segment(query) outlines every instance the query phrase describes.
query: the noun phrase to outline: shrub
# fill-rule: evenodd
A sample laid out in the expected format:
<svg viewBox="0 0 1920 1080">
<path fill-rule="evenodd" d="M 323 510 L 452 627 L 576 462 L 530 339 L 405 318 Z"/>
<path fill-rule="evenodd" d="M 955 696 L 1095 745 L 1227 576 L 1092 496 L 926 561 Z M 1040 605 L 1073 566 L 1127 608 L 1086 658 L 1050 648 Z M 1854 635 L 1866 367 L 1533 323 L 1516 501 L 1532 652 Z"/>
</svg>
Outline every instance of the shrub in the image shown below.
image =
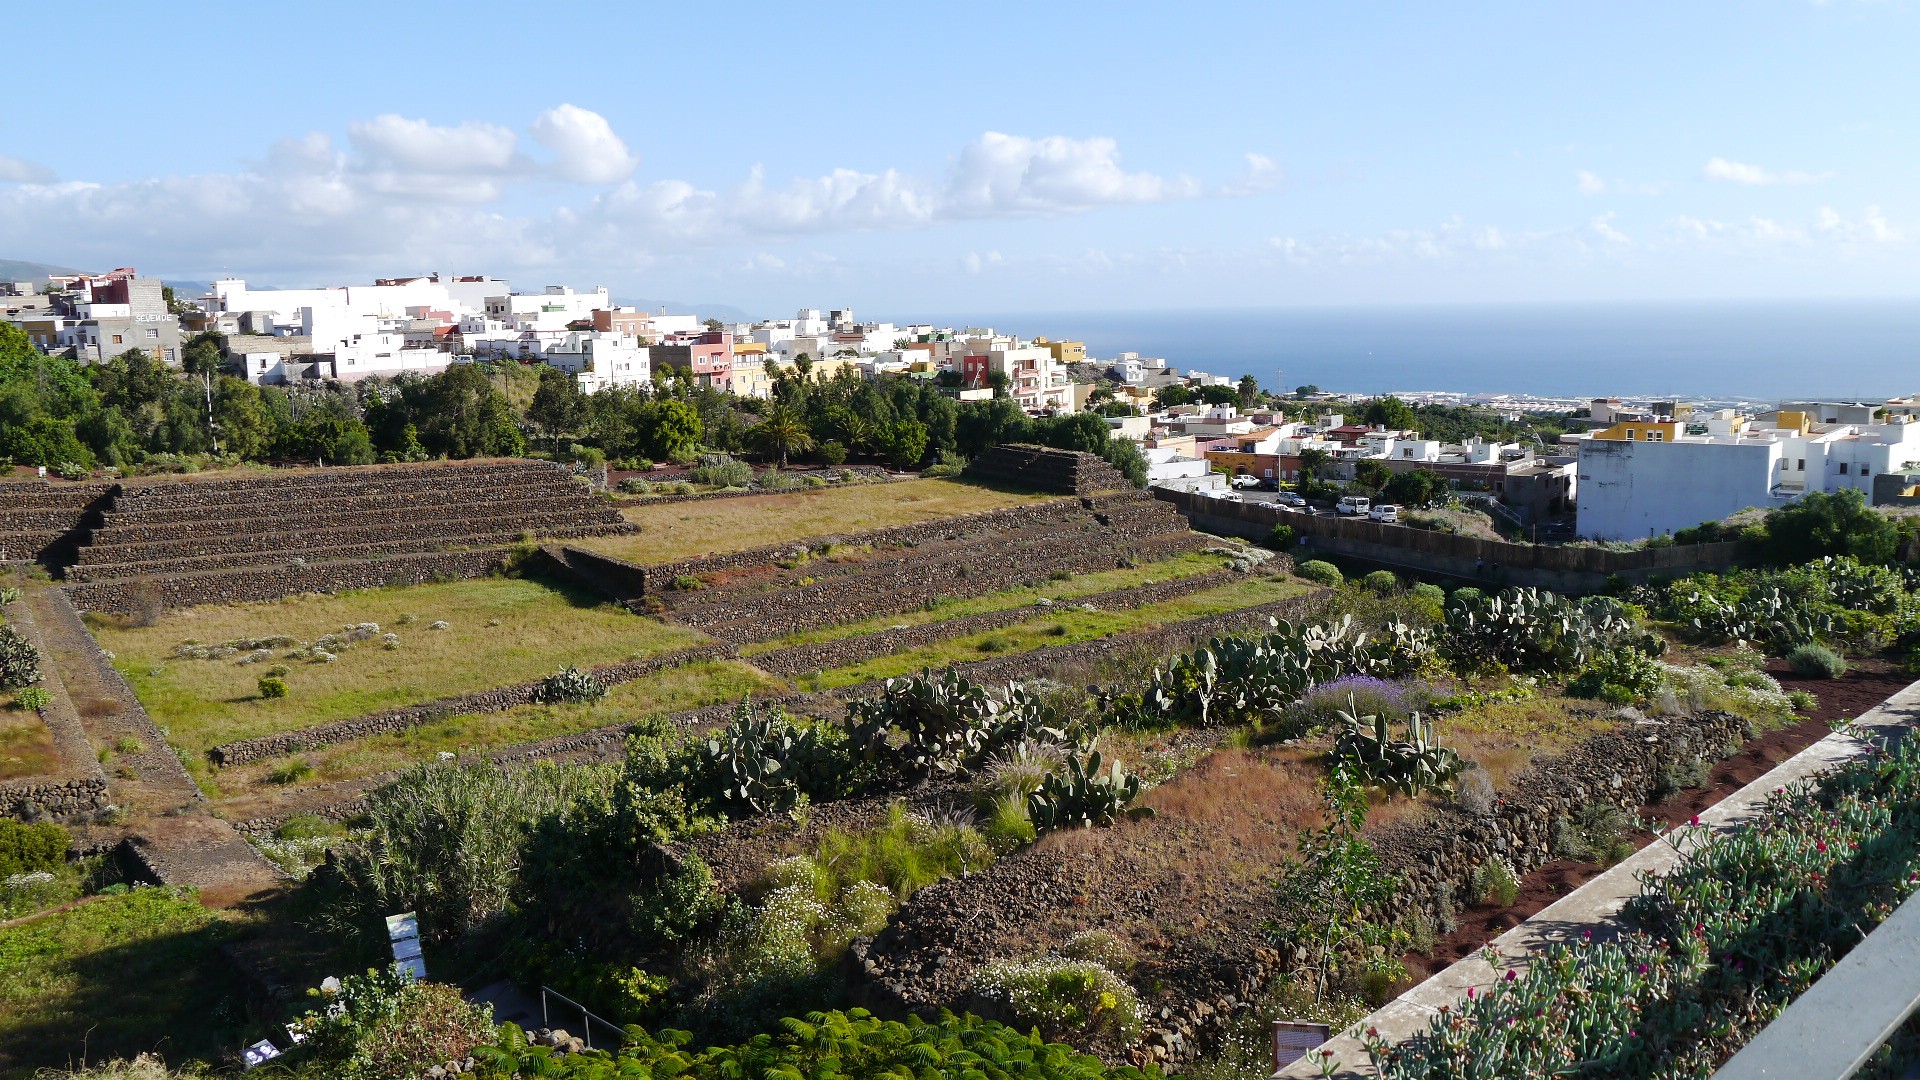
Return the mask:
<svg viewBox="0 0 1920 1080">
<path fill-rule="evenodd" d="M 623 494 L 645 495 L 653 493 L 654 485 L 648 479 L 631 476 L 622 479 L 619 483 L 618 488 Z"/>
<path fill-rule="evenodd" d="M 295 759 L 268 772 L 266 778 L 268 782 L 278 785 L 288 785 L 300 782 L 312 776 L 315 770 L 307 759 Z"/>
<path fill-rule="evenodd" d="M 991 848 L 997 853 L 1006 854 L 1037 840 L 1037 831 L 1028 815 L 1025 795 L 1008 794 L 995 799 L 990 807 L 985 822 L 980 826 L 982 834 Z"/>
<path fill-rule="evenodd" d="M 601 699 L 609 693 L 603 680 L 591 672 L 568 666 L 543 681 L 537 694 L 538 700 L 548 703 L 585 703 Z"/>
<path fill-rule="evenodd" d="M 457 986 L 416 980 L 400 973 L 397 968 L 384 972 L 369 970 L 364 976 L 348 976 L 335 994 L 310 993 L 324 1004 L 289 1025 L 305 1034 L 304 1050 L 318 1061 L 332 1064 L 325 1074 L 350 1080 L 412 1080 L 433 1068 L 464 1059 L 471 1051 L 494 1041 L 490 1007 L 467 1004 Z"/>
<path fill-rule="evenodd" d="M 945 878 L 986 867 L 993 861 L 993 853 L 981 834 L 969 826 L 950 822 L 935 822 L 908 813 L 903 803 L 890 804 L 881 825 L 864 833 L 848 833 L 837 829 L 828 831 L 812 860 L 821 870 L 816 890 L 821 899 L 832 904 L 862 881 L 881 886 L 902 902 L 919 889 Z"/>
<path fill-rule="evenodd" d="M 847 446 L 836 440 L 826 440 L 815 445 L 813 452 L 814 459 L 823 466 L 832 467 L 838 467 L 844 463 L 848 454 Z"/>
<path fill-rule="evenodd" d="M 1423 682 L 1385 680 L 1371 676 L 1346 676 L 1316 686 L 1307 692 L 1290 711 L 1296 727 L 1302 730 L 1313 730 L 1334 724 L 1343 712 L 1351 712 L 1355 715 L 1373 715 L 1404 719 L 1412 713 L 1426 709 L 1431 701 L 1431 689 Z"/>
<path fill-rule="evenodd" d="M 1284 552 L 1292 549 L 1297 539 L 1296 533 L 1293 527 L 1285 523 L 1276 523 L 1268 532 L 1263 541 L 1264 545 L 1274 550 Z"/>
<path fill-rule="evenodd" d="M 51 695 L 46 689 L 36 686 L 31 686 L 19 690 L 15 698 L 15 703 L 18 708 L 37 713 L 41 712 L 48 707 L 51 701 Z"/>
<path fill-rule="evenodd" d="M 753 469 L 746 463 L 726 454 L 701 455 L 698 463 L 688 470 L 688 478 L 694 482 L 722 488 L 745 487 L 753 482 Z"/>
<path fill-rule="evenodd" d="M 710 867 L 697 856 L 690 855 L 681 861 L 679 870 L 663 875 L 654 887 L 635 890 L 627 919 L 629 927 L 641 940 L 649 943 L 682 941 L 690 936 L 720 912 L 725 902 L 714 885 Z"/>
<path fill-rule="evenodd" d="M 25 688 L 41 681 L 41 657 L 36 647 L 12 626 L 0 625 L 0 688 L 8 689 Z"/>
<path fill-rule="evenodd" d="M 63 865 L 67 856 L 69 840 L 65 830 L 50 823 L 24 824 L 8 818 L 0 818 L 0 879 L 22 874 L 52 871 Z"/>
<path fill-rule="evenodd" d="M 262 699 L 269 700 L 284 698 L 289 695 L 289 686 L 285 679 L 275 676 L 266 676 L 258 679 L 257 686 L 259 695 Z"/>
<path fill-rule="evenodd" d="M 1454 590 L 1449 596 L 1449 606 L 1471 607 L 1484 602 L 1485 594 L 1481 589 L 1470 586 L 1462 586 Z"/>
<path fill-rule="evenodd" d="M 1611 866 L 1630 856 L 1635 850 L 1627 835 L 1630 826 L 1628 816 L 1617 806 L 1608 802 L 1593 802 L 1580 807 L 1571 815 L 1563 815 L 1554 822 L 1553 852 L 1560 857 Z"/>
<path fill-rule="evenodd" d="M 1430 600 L 1443 606 L 1447 598 L 1445 591 L 1437 585 L 1427 582 L 1420 582 L 1415 584 L 1408 590 L 1411 595 Z"/>
<path fill-rule="evenodd" d="M 1384 595 L 1390 594 L 1397 590 L 1399 586 L 1398 578 L 1390 571 L 1384 570 L 1379 570 L 1367 574 L 1364 579 L 1365 586 L 1373 592 Z"/>
<path fill-rule="evenodd" d="M 1455 798 L 1456 805 L 1465 812 L 1476 817 L 1483 817 L 1492 813 L 1497 801 L 1497 794 L 1490 778 L 1476 763 L 1470 763 L 1463 773 L 1458 783 Z"/>
<path fill-rule="evenodd" d="M 1142 1009 L 1136 993 L 1117 975 L 1099 963 L 1079 960 L 1044 959 L 1028 961 L 1002 961 L 983 965 L 974 972 L 973 992 L 1003 1008 L 1019 1027 L 1037 1026 L 1047 1037 L 1084 1042 L 1108 1033 L 1131 1039 L 1142 1026 Z"/>
<path fill-rule="evenodd" d="M 1471 891 L 1477 903 L 1501 907 L 1509 907 L 1517 900 L 1519 889 L 1519 879 L 1510 864 L 1498 857 L 1494 857 L 1476 867 L 1472 874 Z"/>
<path fill-rule="evenodd" d="M 706 588 L 706 582 L 696 575 L 688 574 L 681 574 L 674 577 L 670 587 L 677 591 L 695 591 Z"/>
<path fill-rule="evenodd" d="M 1837 654 L 1824 646 L 1814 643 L 1808 643 L 1795 647 L 1785 658 L 1790 669 L 1801 676 L 1834 679 L 1846 673 L 1847 663 Z"/>
<path fill-rule="evenodd" d="M 1816 695 L 1804 690 L 1793 690 L 1788 693 L 1788 699 L 1791 706 L 1796 713 L 1803 715 L 1809 714 L 1817 708 L 1818 703 Z"/>
<path fill-rule="evenodd" d="M 1311 582 L 1328 587 L 1338 587 L 1344 583 L 1344 577 L 1336 566 L 1323 560 L 1309 560 L 1298 565 L 1295 572 L 1300 577 Z"/>
<path fill-rule="evenodd" d="M 1134 966 L 1135 958 L 1129 945 L 1116 935 L 1106 930 L 1094 929 L 1076 933 L 1060 946 L 1059 954 L 1069 959 L 1095 963 L 1113 971 L 1124 971 Z"/>
</svg>

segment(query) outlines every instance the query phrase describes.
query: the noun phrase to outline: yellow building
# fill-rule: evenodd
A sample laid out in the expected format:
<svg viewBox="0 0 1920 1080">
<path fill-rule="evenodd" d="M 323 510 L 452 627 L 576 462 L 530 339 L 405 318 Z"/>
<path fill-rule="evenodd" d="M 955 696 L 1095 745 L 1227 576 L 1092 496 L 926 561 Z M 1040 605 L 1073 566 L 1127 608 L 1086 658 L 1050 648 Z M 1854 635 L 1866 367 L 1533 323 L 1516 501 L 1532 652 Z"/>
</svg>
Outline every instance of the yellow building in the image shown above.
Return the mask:
<svg viewBox="0 0 1920 1080">
<path fill-rule="evenodd" d="M 1047 349 L 1057 363 L 1084 363 L 1087 359 L 1087 352 L 1085 342 L 1069 341 L 1053 341 L 1043 337 L 1035 338 L 1034 345 Z"/>
<path fill-rule="evenodd" d="M 1639 421 L 1623 421 L 1593 434 L 1592 439 L 1610 441 L 1675 442 L 1684 431 L 1684 424 L 1677 422 Z"/>
</svg>

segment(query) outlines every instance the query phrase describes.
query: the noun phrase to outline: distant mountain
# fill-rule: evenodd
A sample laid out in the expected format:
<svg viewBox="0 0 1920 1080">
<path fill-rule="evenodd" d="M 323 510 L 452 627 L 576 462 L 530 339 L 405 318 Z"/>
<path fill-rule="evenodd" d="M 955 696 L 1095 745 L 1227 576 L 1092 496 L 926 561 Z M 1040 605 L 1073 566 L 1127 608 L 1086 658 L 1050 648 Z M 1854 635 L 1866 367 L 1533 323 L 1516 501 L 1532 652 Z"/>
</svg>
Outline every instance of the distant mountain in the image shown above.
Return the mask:
<svg viewBox="0 0 1920 1080">
<path fill-rule="evenodd" d="M 163 279 L 163 285 L 173 288 L 176 298 L 186 301 L 207 295 L 213 290 L 210 282 L 183 281 L 167 279 Z"/>
<path fill-rule="evenodd" d="M 611 298 L 616 305 L 632 307 L 640 311 L 658 313 L 664 307 L 668 314 L 682 314 L 690 312 L 702 319 L 716 319 L 727 323 L 755 321 L 745 310 L 728 305 L 709 303 L 688 303 L 670 300 L 655 300 L 640 298 Z"/>
<path fill-rule="evenodd" d="M 32 262 L 0 259 L 0 280 L 11 281 L 30 281 L 44 279 L 52 275 L 69 275 L 83 272 L 69 268 Z"/>
</svg>

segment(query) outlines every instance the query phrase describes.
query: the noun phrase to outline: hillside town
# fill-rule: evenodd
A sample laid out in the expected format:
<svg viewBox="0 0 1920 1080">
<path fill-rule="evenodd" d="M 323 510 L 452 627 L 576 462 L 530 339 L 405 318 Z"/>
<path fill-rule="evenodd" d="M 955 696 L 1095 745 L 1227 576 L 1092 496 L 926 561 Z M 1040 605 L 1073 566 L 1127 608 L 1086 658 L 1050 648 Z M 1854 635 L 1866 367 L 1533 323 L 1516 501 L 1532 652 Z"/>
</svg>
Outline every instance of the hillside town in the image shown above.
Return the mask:
<svg viewBox="0 0 1920 1080">
<path fill-rule="evenodd" d="M 1150 485 L 1240 501 L 1318 480 L 1314 501 L 1330 507 L 1351 487 L 1396 510 L 1395 496 L 1425 505 L 1449 490 L 1490 501 L 1495 526 L 1537 540 L 1648 541 L 1751 510 L 1770 510 L 1808 493 L 1856 490 L 1873 506 L 1920 506 L 1920 394 L 1878 402 L 1790 401 L 1748 412 L 1701 403 L 1601 398 L 1575 404 L 1508 398 L 1485 402 L 1508 420 L 1549 417 L 1562 429 L 1512 440 L 1476 436 L 1454 442 L 1413 425 L 1408 401 L 1352 394 L 1262 391 L 1251 375 L 1216 374 L 1129 352 L 1095 358 L 1079 340 L 1016 337 L 985 328 L 859 321 L 851 309 L 800 309 L 793 318 L 733 323 L 617 305 L 604 285 L 583 291 L 559 284 L 520 293 L 499 277 L 428 275 L 314 289 L 257 289 L 237 277 L 215 281 L 203 296 L 183 297 L 131 268 L 0 285 L 4 316 L 42 352 L 98 364 L 137 350 L 179 369 L 189 342 L 214 343 L 222 371 L 257 386 L 296 387 L 431 375 L 474 362 L 550 368 L 569 375 L 581 394 L 681 384 L 742 399 L 769 401 L 780 378 L 923 382 L 958 403 L 1008 398 L 1029 416 L 1048 418 L 1092 411 L 1142 452 Z M 1440 409 L 1475 407 L 1465 399 L 1408 397 Z"/>
</svg>

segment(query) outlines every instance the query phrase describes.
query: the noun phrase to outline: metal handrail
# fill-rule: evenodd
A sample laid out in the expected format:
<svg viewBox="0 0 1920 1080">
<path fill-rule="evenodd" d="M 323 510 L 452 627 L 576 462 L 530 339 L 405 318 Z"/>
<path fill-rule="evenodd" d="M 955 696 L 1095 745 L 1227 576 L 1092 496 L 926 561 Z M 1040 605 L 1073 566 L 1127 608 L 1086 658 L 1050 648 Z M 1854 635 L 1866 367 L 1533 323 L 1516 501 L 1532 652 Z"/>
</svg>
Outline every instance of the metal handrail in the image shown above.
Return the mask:
<svg viewBox="0 0 1920 1080">
<path fill-rule="evenodd" d="M 1920 1007 L 1920 934 L 1920 894 L 1910 898 L 1713 1075 L 1713 1080 L 1842 1080 L 1853 1075 Z"/>
<path fill-rule="evenodd" d="M 625 1029 L 593 1013 L 581 1004 L 543 984 L 540 988 L 541 994 L 542 1026 L 551 1029 L 552 1025 L 549 1019 L 547 1001 L 549 995 L 571 1005 L 583 1014 L 583 1040 L 589 1050 L 593 1049 L 591 1038 L 591 1025 L 596 1021 L 615 1033 L 624 1041 Z"/>
</svg>

